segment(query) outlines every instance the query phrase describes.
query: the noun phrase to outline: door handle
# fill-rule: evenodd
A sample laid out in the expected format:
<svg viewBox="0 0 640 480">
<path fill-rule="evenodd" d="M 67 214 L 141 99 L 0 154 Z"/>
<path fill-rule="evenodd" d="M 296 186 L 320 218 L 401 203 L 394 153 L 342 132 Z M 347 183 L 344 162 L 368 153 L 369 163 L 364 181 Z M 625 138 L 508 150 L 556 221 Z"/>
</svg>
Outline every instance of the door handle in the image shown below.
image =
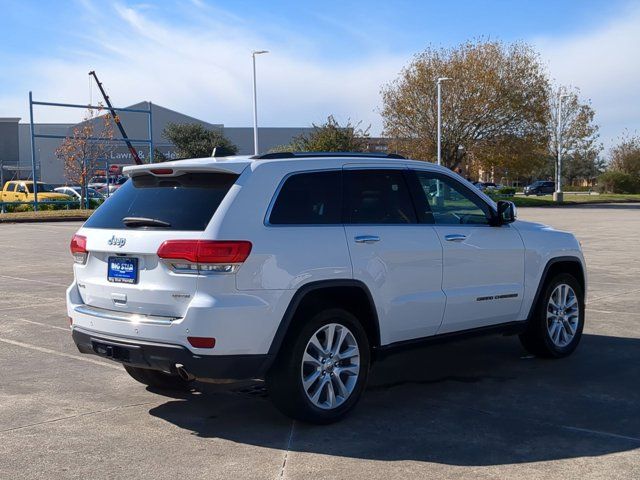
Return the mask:
<svg viewBox="0 0 640 480">
<path fill-rule="evenodd" d="M 374 235 L 362 235 L 354 237 L 354 239 L 356 243 L 360 243 L 371 244 L 379 241 L 381 237 Z"/>
<path fill-rule="evenodd" d="M 449 234 L 444 236 L 446 241 L 459 242 L 466 240 L 466 235 L 462 234 Z"/>
</svg>

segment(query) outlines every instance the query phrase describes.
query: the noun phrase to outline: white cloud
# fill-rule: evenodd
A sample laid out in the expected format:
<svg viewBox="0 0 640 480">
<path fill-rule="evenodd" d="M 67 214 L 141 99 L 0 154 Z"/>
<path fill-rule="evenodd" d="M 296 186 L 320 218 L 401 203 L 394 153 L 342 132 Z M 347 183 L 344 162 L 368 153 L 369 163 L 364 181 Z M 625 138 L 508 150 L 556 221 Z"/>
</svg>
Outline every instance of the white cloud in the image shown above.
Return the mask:
<svg viewBox="0 0 640 480">
<path fill-rule="evenodd" d="M 640 131 L 640 63 L 637 50 L 640 43 L 640 7 L 630 7 L 620 16 L 603 22 L 600 26 L 589 32 L 565 36 L 538 38 L 533 41 L 548 64 L 551 75 L 561 84 L 579 87 L 583 96 L 590 99 L 597 115 L 596 120 L 601 126 L 601 137 L 606 147 L 610 147 L 624 130 Z"/>
<path fill-rule="evenodd" d="M 260 124 L 264 126 L 304 126 L 322 121 L 332 113 L 342 122 L 348 118 L 372 125 L 372 135 L 381 132 L 380 88 L 397 75 L 412 53 L 390 55 L 378 39 L 334 23 L 347 42 L 353 41 L 363 45 L 363 56 L 354 61 L 326 59 L 321 44 L 306 36 L 281 27 L 275 22 L 255 26 L 246 19 L 198 0 L 177 4 L 167 9 L 142 3 L 136 6 L 101 3 L 99 8 L 90 0 L 77 0 L 79 21 L 74 23 L 75 43 L 50 49 L 52 56 L 32 59 L 16 56 L 4 65 L 4 74 L 21 80 L 0 94 L 0 116 L 21 116 L 28 121 L 27 91 L 33 90 L 35 99 L 77 103 L 89 101 L 88 70 L 96 70 L 115 104 L 120 106 L 148 100 L 212 123 L 223 123 L 229 126 L 248 126 L 252 124 L 251 50 L 266 49 L 272 53 L 257 58 Z M 621 16 L 607 21 L 585 33 L 551 36 L 532 39 L 552 75 L 560 84 L 579 86 L 584 97 L 592 99 L 604 142 L 608 147 L 624 129 L 640 130 L 640 64 L 636 50 L 640 42 L 640 7 L 631 7 Z M 79 111 L 41 108 L 36 111 L 36 120 L 42 122 L 79 121 Z M 100 99 L 94 85 L 93 100 Z M 317 21 L 326 23 L 328 19 L 320 17 Z"/>
<path fill-rule="evenodd" d="M 35 99 L 85 104 L 89 100 L 88 71 L 95 69 L 114 103 L 120 106 L 148 100 L 212 123 L 223 123 L 229 126 L 248 126 L 252 124 L 252 96 L 251 51 L 258 48 L 268 49 L 272 53 L 257 57 L 259 112 L 261 126 L 304 126 L 324 120 L 331 113 L 343 122 L 348 118 L 372 125 L 372 133 L 380 133 L 382 120 L 376 110 L 379 105 L 381 86 L 396 76 L 406 59 L 384 55 L 365 55 L 356 62 L 344 63 L 308 59 L 303 50 L 308 40 L 291 38 L 291 32 L 282 32 L 281 36 L 262 37 L 239 19 L 220 11 L 202 11 L 211 8 L 203 4 L 185 9 L 189 22 L 170 22 L 157 20 L 152 9 L 113 5 L 113 12 L 118 18 L 107 15 L 96 16 L 90 0 L 83 0 L 86 13 L 92 13 L 94 22 L 77 35 L 79 39 L 68 55 L 36 60 L 20 67 L 25 71 L 24 99 L 0 95 L 0 115 L 21 115 L 27 119 L 26 91 L 32 88 Z M 42 122 L 77 121 L 80 112 L 44 108 L 37 111 L 36 120 Z M 94 103 L 99 97 L 94 87 L 93 94 Z"/>
</svg>

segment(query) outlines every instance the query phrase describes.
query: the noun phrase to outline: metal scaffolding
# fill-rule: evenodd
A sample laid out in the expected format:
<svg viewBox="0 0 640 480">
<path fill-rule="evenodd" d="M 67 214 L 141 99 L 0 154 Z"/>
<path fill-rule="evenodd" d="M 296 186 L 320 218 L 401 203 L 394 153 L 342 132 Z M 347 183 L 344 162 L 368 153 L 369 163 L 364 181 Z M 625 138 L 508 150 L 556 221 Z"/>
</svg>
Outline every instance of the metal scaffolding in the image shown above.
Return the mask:
<svg viewBox="0 0 640 480">
<path fill-rule="evenodd" d="M 37 138 L 64 139 L 68 137 L 62 135 L 44 134 L 35 133 L 33 107 L 33 105 L 54 107 L 75 108 L 94 110 L 104 110 L 105 106 L 84 105 L 64 103 L 36 101 L 33 100 L 32 92 L 30 90 L 29 95 L 30 127 L 32 176 L 34 183 L 34 210 L 38 211 L 38 200 L 37 183 L 38 179 L 36 165 L 35 142 Z M 148 139 L 128 139 L 130 143 L 147 144 L 149 147 L 149 159 L 150 163 L 154 163 L 154 154 L 152 122 L 152 105 L 149 101 L 149 109 L 120 108 L 111 108 L 118 112 L 125 112 L 140 113 L 148 115 Z M 92 140 L 104 142 L 127 142 L 125 138 L 104 139 L 100 138 L 88 137 L 87 140 Z"/>
</svg>

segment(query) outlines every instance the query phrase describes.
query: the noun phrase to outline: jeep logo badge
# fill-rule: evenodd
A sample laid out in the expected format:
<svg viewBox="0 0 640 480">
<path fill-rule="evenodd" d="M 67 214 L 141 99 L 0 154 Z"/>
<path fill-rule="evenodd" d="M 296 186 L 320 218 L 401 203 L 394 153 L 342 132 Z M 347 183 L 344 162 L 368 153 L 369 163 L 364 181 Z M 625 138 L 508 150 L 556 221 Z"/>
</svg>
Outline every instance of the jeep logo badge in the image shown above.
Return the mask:
<svg viewBox="0 0 640 480">
<path fill-rule="evenodd" d="M 114 236 L 116 235 L 114 235 L 107 241 L 108 245 L 113 246 L 119 247 L 119 248 L 123 247 L 126 243 L 126 238 L 119 238 Z"/>
</svg>

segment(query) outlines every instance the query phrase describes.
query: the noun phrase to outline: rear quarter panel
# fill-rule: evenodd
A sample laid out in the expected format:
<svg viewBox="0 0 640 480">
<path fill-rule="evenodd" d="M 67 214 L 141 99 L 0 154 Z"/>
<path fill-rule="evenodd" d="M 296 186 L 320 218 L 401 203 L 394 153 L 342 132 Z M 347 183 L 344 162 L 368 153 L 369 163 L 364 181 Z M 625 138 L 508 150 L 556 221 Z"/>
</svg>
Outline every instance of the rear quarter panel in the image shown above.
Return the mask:
<svg viewBox="0 0 640 480">
<path fill-rule="evenodd" d="M 324 161 L 304 160 L 304 164 L 297 169 L 287 162 L 254 162 L 242 175 L 220 208 L 206 232 L 208 238 L 235 240 L 250 240 L 252 244 L 251 254 L 239 269 L 236 276 L 237 288 L 241 290 L 294 290 L 309 282 L 330 279 L 352 279 L 351 263 L 346 243 L 343 225 L 304 226 L 266 225 L 266 215 L 274 195 L 285 176 L 291 172 L 329 169 Z"/>
</svg>

